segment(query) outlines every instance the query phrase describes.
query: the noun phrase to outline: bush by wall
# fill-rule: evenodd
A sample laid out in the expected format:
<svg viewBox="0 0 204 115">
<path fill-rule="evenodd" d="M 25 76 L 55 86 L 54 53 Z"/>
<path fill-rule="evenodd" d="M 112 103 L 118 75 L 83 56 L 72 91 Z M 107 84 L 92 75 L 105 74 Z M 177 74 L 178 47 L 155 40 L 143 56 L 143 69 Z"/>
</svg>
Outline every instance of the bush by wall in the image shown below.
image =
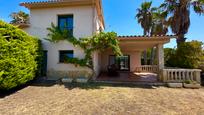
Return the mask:
<svg viewBox="0 0 204 115">
<path fill-rule="evenodd" d="M 165 48 L 164 51 L 164 56 L 165 66 L 169 67 L 173 67 L 176 66 L 176 61 L 175 60 L 176 56 L 175 58 L 176 54 L 176 49 L 170 48 Z"/>
<path fill-rule="evenodd" d="M 203 43 L 198 41 L 190 41 L 192 42 L 187 42 L 179 44 L 178 48 L 176 49 L 165 49 L 165 62 L 166 66 L 171 67 L 188 68 L 192 69 L 199 68 L 200 64 L 200 63 L 202 60 L 203 54 L 202 47 Z"/>
<path fill-rule="evenodd" d="M 40 64 L 42 57 L 41 59 L 42 54 L 40 41 L 36 38 L 30 36 L 21 30 L 14 26 L 6 23 L 0 20 L 0 89 L 5 89 L 7 90 L 26 83 L 27 82 L 33 79 L 40 71 Z"/>
</svg>

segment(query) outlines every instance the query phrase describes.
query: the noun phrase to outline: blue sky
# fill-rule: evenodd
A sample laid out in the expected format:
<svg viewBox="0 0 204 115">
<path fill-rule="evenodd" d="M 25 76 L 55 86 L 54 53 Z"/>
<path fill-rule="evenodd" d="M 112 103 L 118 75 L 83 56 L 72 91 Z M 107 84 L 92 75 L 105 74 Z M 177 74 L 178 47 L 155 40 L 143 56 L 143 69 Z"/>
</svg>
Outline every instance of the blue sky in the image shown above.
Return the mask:
<svg viewBox="0 0 204 115">
<path fill-rule="evenodd" d="M 135 17 L 136 9 L 139 8 L 141 3 L 145 1 L 150 1 L 148 0 L 102 0 L 103 2 L 104 15 L 106 27 L 106 31 L 114 31 L 118 33 L 118 35 L 142 35 L 143 31 L 139 24 L 137 24 L 137 22 L 134 17 Z M 191 25 L 189 31 L 187 35 L 188 41 L 191 40 L 196 40 L 203 41 L 204 43 L 204 15 L 200 16 L 191 11 Z M 9 14 L 13 12 L 16 12 L 21 10 L 26 12 L 29 13 L 29 10 L 23 7 L 19 6 L 20 1 L 21 2 L 32 1 L 38 1 L 36 0 L 1 0 L 0 3 L 1 7 L 0 8 L 0 19 L 2 19 L 8 22 L 12 19 L 9 18 Z M 172 47 L 176 46 L 176 44 L 175 40 L 173 40 L 168 44 L 164 46 L 167 47 Z M 153 0 L 153 6 L 158 6 L 164 0 Z"/>
</svg>

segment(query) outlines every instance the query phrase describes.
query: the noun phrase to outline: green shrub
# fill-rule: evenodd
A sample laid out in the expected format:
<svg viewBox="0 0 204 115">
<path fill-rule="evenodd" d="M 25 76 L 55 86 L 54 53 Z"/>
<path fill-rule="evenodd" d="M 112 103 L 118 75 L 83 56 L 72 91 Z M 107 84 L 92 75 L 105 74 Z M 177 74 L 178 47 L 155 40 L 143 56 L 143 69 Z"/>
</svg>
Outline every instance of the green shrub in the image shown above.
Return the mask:
<svg viewBox="0 0 204 115">
<path fill-rule="evenodd" d="M 176 52 L 177 62 L 178 66 L 184 68 L 198 68 L 203 55 L 202 52 L 202 42 L 196 41 L 193 41 L 189 42 L 181 43 L 178 47 Z"/>
<path fill-rule="evenodd" d="M 0 20 L 0 89 L 2 89 L 7 90 L 26 83 L 27 82 L 33 79 L 36 75 L 37 74 L 39 74 L 40 64 L 42 57 L 41 59 L 42 54 L 40 41 L 36 38 L 30 36 L 21 30 L 14 26 L 6 23 Z"/>
<path fill-rule="evenodd" d="M 203 43 L 198 41 L 193 41 L 189 42 L 185 42 L 180 44 L 179 45 L 177 49 L 166 49 L 165 54 L 165 62 L 166 66 L 171 67 L 188 68 L 190 69 L 199 68 L 200 64 L 200 63 L 202 60 L 203 54 L 202 47 Z"/>
<path fill-rule="evenodd" d="M 175 56 L 176 50 L 177 49 L 169 48 L 165 48 L 164 51 L 164 56 L 165 66 L 169 67 L 173 67 L 176 66 Z"/>
</svg>

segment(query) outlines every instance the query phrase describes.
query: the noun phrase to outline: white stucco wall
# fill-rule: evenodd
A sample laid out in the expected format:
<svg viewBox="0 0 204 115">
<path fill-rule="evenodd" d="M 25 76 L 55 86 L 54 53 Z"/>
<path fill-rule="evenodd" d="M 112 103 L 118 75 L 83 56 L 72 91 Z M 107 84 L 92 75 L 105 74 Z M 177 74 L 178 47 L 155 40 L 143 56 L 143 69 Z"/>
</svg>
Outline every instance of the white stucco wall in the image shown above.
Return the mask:
<svg viewBox="0 0 204 115">
<path fill-rule="evenodd" d="M 93 54 L 93 68 L 95 72 L 94 75 L 95 73 L 94 78 L 95 78 L 100 74 L 101 68 L 101 54 L 97 51 L 96 50 Z"/>
<path fill-rule="evenodd" d="M 78 47 L 75 47 L 70 43 L 66 41 L 61 41 L 57 43 L 51 43 L 43 39 L 47 37 L 48 32 L 46 28 L 50 27 L 52 21 L 56 26 L 58 23 L 58 15 L 67 15 L 72 14 L 74 18 L 74 23 L 73 34 L 76 38 L 87 37 L 92 36 L 97 30 L 99 28 L 97 24 L 98 22 L 97 17 L 93 17 L 98 15 L 94 11 L 92 6 L 73 6 L 71 7 L 51 8 L 35 9 L 31 9 L 30 12 L 30 17 L 31 15 L 30 22 L 31 24 L 29 28 L 26 28 L 23 30 L 34 36 L 36 36 L 42 40 L 43 48 L 48 51 L 47 54 L 48 58 L 47 67 L 48 73 L 51 71 L 64 71 L 85 70 L 92 71 L 88 68 L 84 67 L 76 67 L 72 64 L 67 64 L 59 63 L 59 50 L 73 50 L 74 52 L 74 57 L 80 58 L 84 58 L 84 53 L 82 49 Z M 100 69 L 96 67 L 95 68 L 97 68 L 94 70 L 98 71 Z M 97 61 L 99 59 L 96 59 L 97 57 L 93 58 Z M 98 55 L 93 55 L 96 56 Z"/>
<path fill-rule="evenodd" d="M 30 14 L 31 17 L 30 20 L 31 25 L 29 29 L 28 30 L 29 33 L 33 35 L 37 35 L 40 38 L 45 38 L 48 32 L 45 28 L 50 27 L 52 21 L 56 26 L 58 22 L 58 15 L 66 15 L 73 14 L 74 18 L 74 35 L 76 38 L 85 37 L 92 35 L 93 31 L 93 27 L 92 25 L 93 23 L 92 18 L 93 20 L 92 6 L 72 6 L 74 7 L 69 7 L 51 8 L 35 9 L 31 9 Z"/>
<path fill-rule="evenodd" d="M 101 26 L 101 22 L 97 14 L 96 8 L 94 11 L 94 32 L 99 33 L 100 31 L 100 27 L 103 31 L 104 29 L 105 28 Z"/>
</svg>

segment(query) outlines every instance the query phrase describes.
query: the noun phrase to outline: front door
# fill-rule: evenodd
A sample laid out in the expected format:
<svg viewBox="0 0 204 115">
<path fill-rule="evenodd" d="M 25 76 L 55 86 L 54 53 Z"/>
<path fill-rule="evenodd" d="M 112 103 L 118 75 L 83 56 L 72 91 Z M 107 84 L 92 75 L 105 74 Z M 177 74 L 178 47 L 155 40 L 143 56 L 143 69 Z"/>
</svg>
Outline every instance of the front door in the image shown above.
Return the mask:
<svg viewBox="0 0 204 115">
<path fill-rule="evenodd" d="M 47 70 L 47 51 L 43 51 L 43 58 L 42 69 L 41 70 L 42 76 L 46 76 Z"/>
<path fill-rule="evenodd" d="M 128 55 L 121 56 L 117 57 L 113 55 L 110 55 L 109 58 L 109 65 L 116 64 L 117 68 L 118 66 L 119 71 L 130 71 L 130 56 Z"/>
</svg>

